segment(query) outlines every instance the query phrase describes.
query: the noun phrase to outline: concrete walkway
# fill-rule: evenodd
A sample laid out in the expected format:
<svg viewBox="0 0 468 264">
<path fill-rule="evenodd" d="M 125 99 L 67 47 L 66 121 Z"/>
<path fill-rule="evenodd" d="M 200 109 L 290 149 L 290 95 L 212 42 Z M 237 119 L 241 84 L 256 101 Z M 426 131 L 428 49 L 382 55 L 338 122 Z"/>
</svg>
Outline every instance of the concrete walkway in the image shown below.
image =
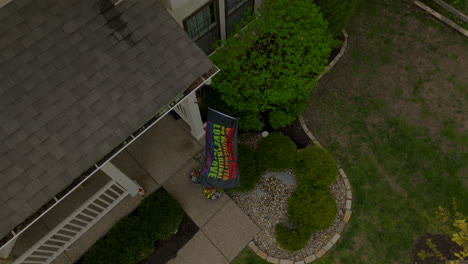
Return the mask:
<svg viewBox="0 0 468 264">
<path fill-rule="evenodd" d="M 198 165 L 194 160 L 184 165 L 178 173 L 174 175 L 163 184 L 164 188 L 175 196 L 182 205 L 185 211 L 197 225 L 200 229 L 196 235 L 180 250 L 176 258 L 168 262 L 171 264 L 181 264 L 230 263 L 239 253 L 253 238 L 260 230 L 244 212 L 226 195 L 217 200 L 208 200 L 203 195 L 203 186 L 193 184 L 188 178 L 188 174 L 191 169 Z"/>
</svg>

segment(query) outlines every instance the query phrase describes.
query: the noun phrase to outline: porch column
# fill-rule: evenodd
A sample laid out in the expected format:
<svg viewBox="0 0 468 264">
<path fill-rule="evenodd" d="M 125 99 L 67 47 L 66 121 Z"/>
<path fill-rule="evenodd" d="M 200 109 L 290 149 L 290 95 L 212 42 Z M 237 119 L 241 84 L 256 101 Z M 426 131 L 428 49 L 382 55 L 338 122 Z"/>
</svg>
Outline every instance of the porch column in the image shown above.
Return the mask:
<svg viewBox="0 0 468 264">
<path fill-rule="evenodd" d="M 219 18 L 220 30 L 220 34 L 221 40 L 225 40 L 227 36 L 226 35 L 226 16 L 225 1 L 223 0 L 222 1 L 218 1 L 219 7 Z"/>
<path fill-rule="evenodd" d="M 203 125 L 195 93 L 191 93 L 174 109 L 181 118 L 190 126 L 192 135 L 195 139 L 199 140 L 205 135 L 205 131 Z"/>
<path fill-rule="evenodd" d="M 101 170 L 118 183 L 124 188 L 134 197 L 137 195 L 141 195 L 145 194 L 143 188 L 125 174 L 113 164 L 110 161 L 101 167 Z"/>
<path fill-rule="evenodd" d="M 18 236 L 14 238 L 0 248 L 0 258 L 8 258 L 14 247 L 18 238 Z"/>
</svg>

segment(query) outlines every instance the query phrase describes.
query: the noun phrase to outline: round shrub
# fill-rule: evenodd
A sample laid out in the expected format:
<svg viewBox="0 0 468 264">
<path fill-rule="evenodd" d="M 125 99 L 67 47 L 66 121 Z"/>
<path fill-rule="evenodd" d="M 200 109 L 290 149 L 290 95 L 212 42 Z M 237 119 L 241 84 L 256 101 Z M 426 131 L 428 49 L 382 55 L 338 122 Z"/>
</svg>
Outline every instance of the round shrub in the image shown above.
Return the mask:
<svg viewBox="0 0 468 264">
<path fill-rule="evenodd" d="M 327 186 L 335 181 L 337 177 L 338 173 L 338 167 L 335 161 L 330 153 L 323 149 L 318 147 L 312 146 L 314 147 L 309 147 L 298 153 L 294 166 L 295 175 L 300 182 L 315 185 L 320 185 Z"/>
<path fill-rule="evenodd" d="M 288 205 L 288 209 L 289 219 L 295 223 L 297 229 L 312 232 L 322 230 L 328 228 L 333 222 L 336 217 L 337 211 L 336 203 L 334 197 L 326 187 L 319 187 L 317 188 L 311 185 L 301 184 L 295 189 L 290 198 Z"/>
<path fill-rule="evenodd" d="M 256 150 L 252 147 L 248 145 L 244 144 L 239 144 L 238 147 L 239 169 L 240 171 L 240 187 L 232 189 L 232 191 L 245 192 L 253 189 L 260 180 L 262 176 L 263 171 L 259 165 Z"/>
<path fill-rule="evenodd" d="M 168 193 L 162 190 L 160 190 L 144 199 L 140 206 L 133 215 L 122 219 L 110 230 L 106 236 L 94 244 L 84 257 L 84 264 L 134 264 L 138 263 L 149 255 L 154 251 L 154 244 L 157 240 L 166 239 L 173 235 L 175 231 L 181 222 L 183 215 L 183 211 L 179 203 Z"/>
<path fill-rule="evenodd" d="M 280 223 L 275 226 L 276 238 L 281 247 L 289 251 L 298 251 L 306 246 L 311 236 L 311 232 L 304 230 L 291 230 L 287 228 L 287 227 Z"/>
<path fill-rule="evenodd" d="M 142 232 L 148 241 L 166 240 L 172 236 L 180 224 L 184 213 L 182 207 L 174 197 L 165 191 L 159 191 L 144 200 L 143 201 L 138 209 L 138 218 L 140 223 L 140 227 Z"/>
<path fill-rule="evenodd" d="M 104 238 L 98 241 L 87 253 L 84 258 L 84 264 L 120 264 L 137 263 L 143 259 L 146 252 L 152 252 L 153 244 L 148 245 L 145 240 L 145 239 L 141 234 L 139 222 L 134 218 L 124 218 L 115 225 Z"/>
<path fill-rule="evenodd" d="M 281 133 L 271 133 L 260 142 L 258 151 L 259 161 L 262 166 L 267 169 L 274 171 L 282 171 L 292 167 L 297 153 L 297 148 L 294 142 L 288 137 Z"/>
</svg>

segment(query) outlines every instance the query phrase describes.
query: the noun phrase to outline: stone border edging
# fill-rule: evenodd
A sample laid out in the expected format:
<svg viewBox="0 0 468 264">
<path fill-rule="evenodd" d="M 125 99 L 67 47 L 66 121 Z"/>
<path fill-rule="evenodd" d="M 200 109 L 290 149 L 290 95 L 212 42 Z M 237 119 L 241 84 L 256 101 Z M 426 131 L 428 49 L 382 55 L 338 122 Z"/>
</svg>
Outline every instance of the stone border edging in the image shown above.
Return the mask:
<svg viewBox="0 0 468 264">
<path fill-rule="evenodd" d="M 343 218 L 338 227 L 337 231 L 326 244 L 315 254 L 310 255 L 302 260 L 296 261 L 285 259 L 280 259 L 270 256 L 265 252 L 257 247 L 253 241 L 250 241 L 248 245 L 251 250 L 261 258 L 273 264 L 303 264 L 310 263 L 321 257 L 335 245 L 341 236 L 341 232 L 343 231 L 345 226 L 349 221 L 352 213 L 351 209 L 352 203 L 352 191 L 350 183 L 343 169 L 339 167 L 339 174 L 345 184 L 346 192 L 345 213 Z M 333 67 L 343 55 L 347 47 L 347 41 L 348 37 L 347 32 L 343 29 L 343 34 L 345 38 L 343 45 L 340 50 L 339 54 L 328 64 L 325 70 L 317 79 L 318 80 Z M 299 120 L 304 131 L 311 140 L 314 145 L 323 148 L 317 139 L 313 135 L 305 123 L 302 115 L 300 115 Z"/>
<path fill-rule="evenodd" d="M 341 48 L 339 53 L 335 57 L 326 67 L 324 72 L 318 76 L 317 81 L 319 81 L 323 76 L 324 75 L 332 69 L 341 58 L 344 54 L 347 48 L 348 36 L 347 31 L 343 29 L 343 31 L 342 32 L 345 38 L 344 42 Z"/>
</svg>

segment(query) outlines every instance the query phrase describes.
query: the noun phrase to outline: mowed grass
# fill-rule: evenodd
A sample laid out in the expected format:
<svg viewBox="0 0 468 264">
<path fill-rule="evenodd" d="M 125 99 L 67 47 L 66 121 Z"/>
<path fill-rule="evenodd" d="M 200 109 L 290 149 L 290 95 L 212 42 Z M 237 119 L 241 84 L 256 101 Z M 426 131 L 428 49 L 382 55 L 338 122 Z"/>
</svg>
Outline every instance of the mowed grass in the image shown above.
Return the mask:
<svg viewBox="0 0 468 264">
<path fill-rule="evenodd" d="M 439 205 L 450 209 L 453 198 L 457 201 L 461 212 L 468 213 L 468 90 L 468 43 L 467 39 L 414 6 L 410 0 L 361 0 L 358 4 L 356 14 L 348 28 L 349 38 L 348 50 L 340 61 L 320 82 L 319 86 L 314 89 L 310 106 L 304 114 L 305 121 L 314 134 L 325 147 L 330 150 L 350 178 L 353 189 L 353 215 L 337 245 L 329 252 L 315 263 L 323 264 L 356 263 L 412 263 L 413 248 L 418 236 L 432 231 L 423 215 L 432 213 Z M 235 264 L 257 263 L 258 259 L 244 258 L 240 256 Z"/>
<path fill-rule="evenodd" d="M 433 212 L 439 205 L 450 209 L 453 198 L 457 201 L 461 211 L 468 213 L 468 159 L 467 108 L 468 76 L 466 71 L 468 56 L 468 42 L 460 35 L 413 6 L 411 2 L 402 0 L 388 1 L 366 0 L 359 2 L 356 15 L 348 31 L 350 35 L 350 47 L 342 61 L 324 79 L 316 89 L 310 106 L 305 114 L 306 122 L 325 147 L 329 149 L 339 161 L 350 179 L 353 189 L 353 216 L 337 246 L 316 263 L 412 263 L 413 248 L 417 238 L 424 233 L 431 232 L 424 214 Z"/>
</svg>

